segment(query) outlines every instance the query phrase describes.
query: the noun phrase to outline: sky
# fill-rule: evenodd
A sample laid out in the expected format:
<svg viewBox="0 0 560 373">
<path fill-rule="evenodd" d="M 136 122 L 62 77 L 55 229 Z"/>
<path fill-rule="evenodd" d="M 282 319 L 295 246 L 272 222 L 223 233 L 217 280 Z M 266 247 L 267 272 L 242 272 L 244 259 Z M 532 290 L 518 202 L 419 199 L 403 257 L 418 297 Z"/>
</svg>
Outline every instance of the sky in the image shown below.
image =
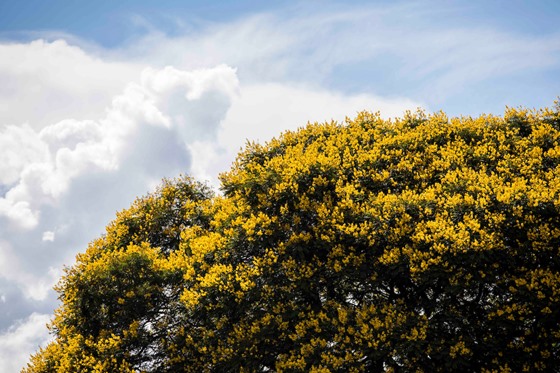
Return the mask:
<svg viewBox="0 0 560 373">
<path fill-rule="evenodd" d="M 154 189 L 162 178 L 188 174 L 219 189 L 218 174 L 226 171 L 247 141 L 264 142 L 287 130 L 294 130 L 310 122 L 343 121 L 363 110 L 378 111 L 386 118 L 401 116 L 407 110 L 444 111 L 450 116 L 490 114 L 501 115 L 506 106 L 536 108 L 552 106 L 560 94 L 560 1 L 274 1 L 154 1 L 0 0 L 0 372 L 18 372 L 30 354 L 50 339 L 46 326 L 59 302 L 52 288 L 63 272 L 116 215 L 136 198 Z"/>
</svg>

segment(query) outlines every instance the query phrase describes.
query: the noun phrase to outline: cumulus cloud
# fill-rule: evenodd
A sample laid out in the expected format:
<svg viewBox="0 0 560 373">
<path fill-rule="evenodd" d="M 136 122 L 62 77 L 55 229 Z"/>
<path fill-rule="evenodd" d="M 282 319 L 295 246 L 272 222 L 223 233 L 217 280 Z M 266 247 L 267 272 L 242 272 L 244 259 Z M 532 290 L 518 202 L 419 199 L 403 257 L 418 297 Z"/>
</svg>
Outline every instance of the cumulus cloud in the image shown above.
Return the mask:
<svg viewBox="0 0 560 373">
<path fill-rule="evenodd" d="M 101 118 L 112 97 L 120 93 L 127 82 L 136 81 L 144 66 L 130 62 L 104 59 L 87 53 L 79 47 L 70 45 L 64 40 L 47 41 L 41 39 L 28 43 L 0 43 L 0 118 L 0 124 L 20 125 L 25 121 L 35 130 L 68 118 L 85 119 L 83 118 L 95 119 Z"/>
<path fill-rule="evenodd" d="M 319 122 L 335 120 L 341 122 L 347 117 L 351 117 L 364 110 L 378 111 L 386 118 L 401 116 L 405 110 L 418 108 L 424 104 L 403 97 L 385 98 L 369 94 L 342 94 L 322 89 L 316 89 L 303 86 L 273 83 L 266 84 L 254 84 L 243 87 L 241 94 L 234 98 L 232 107 L 224 121 L 220 135 L 220 140 L 230 146 L 238 146 L 245 138 L 255 141 L 266 141 L 279 134 L 279 130 L 294 130 L 305 125 L 309 122 Z"/>
<path fill-rule="evenodd" d="M 171 68 L 146 68 L 120 87 L 120 92 L 109 97 L 107 106 L 91 119 L 72 118 L 73 109 L 68 111 L 68 117 L 51 123 L 34 123 L 27 110 L 15 107 L 21 125 L 0 124 L 0 297 L 2 304 L 0 322 L 0 371 L 14 371 L 38 345 L 35 341 L 46 334 L 44 323 L 32 329 L 38 320 L 37 315 L 53 313 L 57 300 L 51 288 L 60 277 L 62 264 L 71 265 L 77 252 L 85 250 L 88 242 L 100 234 L 117 210 L 127 207 L 135 197 L 146 193 L 164 177 L 172 177 L 190 170 L 192 158 L 190 145 L 200 141 L 208 141 L 216 137 L 219 126 L 237 93 L 239 83 L 234 69 L 224 65 L 187 71 Z M 54 42 L 60 49 L 71 48 L 85 61 L 98 61 L 89 67 L 95 75 L 100 65 L 103 72 L 107 64 L 60 42 Z M 88 94 L 79 92 L 72 84 L 63 84 L 66 94 L 77 94 L 76 99 L 88 99 Z M 42 48 L 58 53 L 49 43 L 40 42 Z M 31 54 L 35 52 L 37 42 L 27 45 Z M 17 357 L 9 358 L 12 350 L 19 351 Z M 71 73 L 63 79 L 73 80 L 75 76 Z M 76 56 L 71 53 L 69 57 L 74 63 Z M 13 347 L 6 348 L 9 338 Z"/>
<path fill-rule="evenodd" d="M 15 250 L 16 246 L 7 241 L 0 241 L 0 279 L 7 280 L 10 284 L 15 285 L 19 288 L 23 297 L 32 301 L 42 301 L 46 299 L 52 287 L 56 282 L 60 276 L 61 272 L 52 266 L 44 268 L 42 272 L 32 272 L 27 270 L 25 261 L 27 258 L 21 257 L 21 253 Z M 0 330 L 3 325 L 0 324 Z"/>
<path fill-rule="evenodd" d="M 49 338 L 46 324 L 49 322 L 50 316 L 44 314 L 32 313 L 30 316 L 23 320 L 18 321 L 3 333 L 0 334 L 0 365 L 4 372 L 17 372 L 24 366 L 29 359 L 29 351 L 33 351 L 37 350 L 39 346 L 44 346 Z"/>
<path fill-rule="evenodd" d="M 45 143 L 41 140 L 36 132 L 26 124 L 20 126 L 10 125 L 0 130 L 0 184 L 8 185 L 14 183 L 19 180 L 21 172 L 29 165 L 42 160 L 48 156 L 48 149 Z"/>
<path fill-rule="evenodd" d="M 405 110 L 413 110 L 427 105 L 403 97 L 385 98 L 369 94 L 346 95 L 322 89 L 316 89 L 300 85 L 268 83 L 241 85 L 239 94 L 234 96 L 231 107 L 220 126 L 216 141 L 196 142 L 190 145 L 193 156 L 193 173 L 201 178 L 208 179 L 217 187 L 219 183 L 217 176 L 229 169 L 236 155 L 248 141 L 266 142 L 287 130 L 295 130 L 311 122 L 325 122 L 336 121 L 343 123 L 347 116 L 351 117 L 363 110 L 379 111 L 385 118 L 401 116 Z"/>
<path fill-rule="evenodd" d="M 44 231 L 42 237 L 42 241 L 48 241 L 53 242 L 55 238 L 55 232 L 51 231 Z"/>
<path fill-rule="evenodd" d="M 0 150 L 0 156 L 7 161 L 2 166 L 6 172 L 1 184 L 14 184 L 0 200 L 0 215 L 24 229 L 34 228 L 38 224 L 41 205 L 47 203 L 55 204 L 74 179 L 87 172 L 116 172 L 129 157 L 135 157 L 136 153 L 148 154 L 157 162 L 165 162 L 167 157 L 162 158 L 157 152 L 167 151 L 169 144 L 153 142 L 159 137 L 171 134 L 180 141 L 176 150 L 180 152 L 188 152 L 187 144 L 194 141 L 211 138 L 236 91 L 238 83 L 234 70 L 225 65 L 210 69 L 187 72 L 168 67 L 161 70 L 146 69 L 142 74 L 141 83 L 129 83 L 123 93 L 115 97 L 104 118 L 97 121 L 67 119 L 45 127 L 38 132 L 27 126 L 21 128 L 10 126 L 2 132 L 2 142 L 12 145 Z M 154 136 L 144 137 L 151 132 Z"/>
</svg>

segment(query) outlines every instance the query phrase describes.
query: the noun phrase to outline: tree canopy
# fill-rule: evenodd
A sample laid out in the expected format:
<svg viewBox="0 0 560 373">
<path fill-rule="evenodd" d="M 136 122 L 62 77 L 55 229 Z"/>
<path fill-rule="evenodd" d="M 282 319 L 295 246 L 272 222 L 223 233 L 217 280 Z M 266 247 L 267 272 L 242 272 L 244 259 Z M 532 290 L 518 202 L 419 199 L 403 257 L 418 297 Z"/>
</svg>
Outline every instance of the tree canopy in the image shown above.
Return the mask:
<svg viewBox="0 0 560 373">
<path fill-rule="evenodd" d="M 305 372 L 483 372 L 554 371 L 560 363 L 560 109 L 539 110 L 507 109 L 503 116 L 449 118 L 444 114 L 406 113 L 402 119 L 384 120 L 377 114 L 364 112 L 345 123 L 311 124 L 295 132 L 287 132 L 265 144 L 248 144 L 229 172 L 221 176 L 223 194 L 214 196 L 209 188 L 187 177 L 165 181 L 157 191 L 136 201 L 130 208 L 119 213 L 102 237 L 92 242 L 57 285 L 61 304 L 50 327 L 55 340 L 34 355 L 24 372 Z"/>
</svg>

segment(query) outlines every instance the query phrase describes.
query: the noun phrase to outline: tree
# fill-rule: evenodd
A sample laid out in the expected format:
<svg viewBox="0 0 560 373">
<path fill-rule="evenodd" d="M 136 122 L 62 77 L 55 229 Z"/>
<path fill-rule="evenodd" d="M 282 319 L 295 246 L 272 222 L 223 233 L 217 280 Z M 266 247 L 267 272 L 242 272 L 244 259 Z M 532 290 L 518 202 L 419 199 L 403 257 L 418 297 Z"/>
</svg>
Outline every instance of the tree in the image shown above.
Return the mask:
<svg viewBox="0 0 560 373">
<path fill-rule="evenodd" d="M 51 328 L 57 339 L 34 357 L 28 371 L 68 372 L 85 371 L 133 371 L 138 370 L 159 371 L 174 358 L 176 348 L 186 325 L 184 307 L 179 300 L 183 287 L 182 273 L 168 266 L 168 256 L 179 248 L 180 234 L 185 227 L 199 226 L 203 229 L 208 229 L 209 219 L 203 212 L 212 195 L 209 188 L 186 177 L 182 177 L 175 180 L 165 180 L 155 193 L 139 199 L 128 209 L 117 214 L 116 220 L 109 224 L 104 236 L 92 242 L 85 253 L 77 256 L 77 263 L 68 269 L 57 287 L 62 305 L 55 315 Z"/>
<path fill-rule="evenodd" d="M 92 371 L 260 371 L 405 371 L 551 371 L 560 365 L 560 112 L 559 108 L 534 111 L 508 109 L 503 117 L 448 118 L 443 114 L 407 113 L 402 119 L 382 120 L 379 115 L 364 112 L 346 123 L 313 124 L 294 132 L 288 132 L 264 145 L 250 144 L 239 156 L 231 171 L 222 176 L 223 196 L 213 197 L 200 185 L 191 181 L 167 182 L 160 192 L 141 200 L 110 224 L 107 235 L 92 244 L 59 284 L 62 305 L 53 322 L 54 342 L 33 356 L 27 372 L 88 370 Z M 169 214 L 164 190 L 177 188 L 190 191 L 176 196 Z M 154 216 L 150 206 L 162 206 Z"/>
</svg>

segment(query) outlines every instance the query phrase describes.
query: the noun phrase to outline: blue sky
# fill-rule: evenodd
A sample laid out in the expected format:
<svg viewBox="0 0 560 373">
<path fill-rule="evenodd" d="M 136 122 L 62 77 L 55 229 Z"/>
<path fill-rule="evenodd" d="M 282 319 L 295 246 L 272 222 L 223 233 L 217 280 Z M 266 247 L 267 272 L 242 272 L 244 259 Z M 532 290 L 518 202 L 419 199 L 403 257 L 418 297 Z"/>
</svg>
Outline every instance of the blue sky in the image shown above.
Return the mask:
<svg viewBox="0 0 560 373">
<path fill-rule="evenodd" d="M 106 47 L 113 47 L 126 41 L 143 30 L 133 19 L 141 17 L 168 33 L 174 33 L 176 29 L 175 20 L 185 20 L 189 22 L 223 22 L 257 12 L 275 10 L 290 2 L 277 1 L 272 4 L 262 1 L 192 1 L 170 0 L 163 2 L 154 0 L 146 1 L 123 0 L 118 2 L 105 0 L 93 2 L 81 1 L 55 0 L 46 2 L 39 0 L 29 0 L 24 2 L 4 1 L 0 6 L 0 29 L 9 33 L 27 31 L 31 32 L 53 30 L 69 33 L 99 44 Z"/>
<path fill-rule="evenodd" d="M 420 107 L 429 112 L 443 110 L 452 115 L 502 114 L 505 106 L 550 107 L 560 93 L 560 1 L 273 1 L 86 1 L 54 0 L 0 1 L 0 372 L 18 372 L 30 353 L 48 340 L 46 324 L 58 303 L 52 287 L 66 266 L 98 236 L 117 211 L 127 207 L 135 198 L 153 189 L 162 179 L 186 172 L 219 188 L 218 174 L 227 170 L 247 140 L 262 141 L 315 121 L 343 120 L 362 110 L 379 111 L 386 119 Z"/>
<path fill-rule="evenodd" d="M 560 20 L 560 2 L 552 0 L 544 1 L 419 1 L 413 2 L 365 1 L 343 2 L 319 1 L 300 2 L 226 1 L 207 2 L 201 1 L 102 1 L 94 2 L 59 0 L 50 1 L 31 0 L 19 2 L 3 1 L 0 5 L 0 37 L 6 40 L 30 40 L 40 37 L 51 39 L 59 37 L 78 38 L 82 44 L 86 43 L 108 49 L 124 47 L 136 42 L 148 33 L 156 30 L 170 36 L 197 34 L 217 25 L 230 23 L 259 14 L 272 14 L 285 19 L 348 11 L 354 9 L 392 9 L 381 22 L 385 24 L 383 30 L 393 32 L 397 30 L 413 35 L 431 30 L 443 36 L 450 30 L 489 30 L 515 38 L 538 38 L 548 35 L 557 39 Z M 555 62 L 545 67 L 519 69 L 508 74 L 492 74 L 456 87 L 447 94 L 430 96 L 429 87 L 440 71 L 427 74 L 403 68 L 413 56 L 395 55 L 394 51 L 388 50 L 371 58 L 337 64 L 326 74 L 320 77 L 295 76 L 298 81 L 311 81 L 344 93 L 369 92 L 387 96 L 404 95 L 421 101 L 434 110 L 442 109 L 453 115 L 487 112 L 500 113 L 505 105 L 536 107 L 547 105 L 558 95 L 559 68 Z M 490 44 L 499 40 L 470 40 Z M 377 36 L 390 40 L 392 35 Z M 461 48 L 461 39 L 453 48 Z M 465 59 L 477 57 L 466 53 Z M 329 41 L 319 38 L 318 43 Z M 331 30 L 328 34 L 336 34 L 336 30 Z M 330 48 L 319 44 L 317 48 Z M 553 54 L 558 58 L 558 50 Z M 404 9 L 401 15 L 399 7 Z"/>
</svg>

